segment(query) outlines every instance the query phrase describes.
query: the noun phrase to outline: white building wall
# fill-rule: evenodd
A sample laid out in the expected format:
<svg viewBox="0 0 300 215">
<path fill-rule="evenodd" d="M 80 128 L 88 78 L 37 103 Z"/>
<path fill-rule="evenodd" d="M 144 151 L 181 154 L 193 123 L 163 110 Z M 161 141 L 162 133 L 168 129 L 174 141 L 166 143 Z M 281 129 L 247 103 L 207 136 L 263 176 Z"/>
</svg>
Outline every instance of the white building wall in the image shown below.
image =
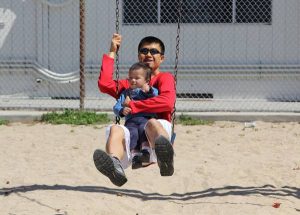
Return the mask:
<svg viewBox="0 0 300 215">
<path fill-rule="evenodd" d="M 220 67 L 212 72 L 221 75 L 213 80 L 206 74 L 196 69 L 207 65 L 253 65 L 258 69 L 257 65 L 300 65 L 300 0 L 273 0 L 272 7 L 272 24 L 181 24 L 180 57 L 179 62 L 182 67 L 194 66 L 195 70 L 199 71 L 198 80 L 189 80 L 183 77 L 187 71 L 181 70 L 182 79 L 178 89 L 184 92 L 206 92 L 214 94 L 215 98 L 223 99 L 230 98 L 261 98 L 276 97 L 273 92 L 278 92 L 278 83 L 284 90 L 285 95 L 292 94 L 294 99 L 300 97 L 299 82 L 295 77 L 292 82 L 277 80 L 267 85 L 263 84 L 258 80 L 231 80 L 225 79 L 232 76 L 222 73 Z M 12 94 L 33 97 L 79 97 L 79 81 L 72 76 L 79 74 L 79 0 L 66 0 L 62 6 L 55 6 L 46 4 L 47 0 L 0 0 L 0 71 L 5 79 L 0 77 L 0 95 L 8 96 Z M 115 30 L 115 1 L 107 0 L 87 0 L 86 5 L 86 70 L 87 74 L 86 95 L 95 98 L 103 95 L 98 92 L 97 81 L 102 55 L 108 51 L 112 34 Z M 157 25 L 151 24 L 130 26 L 126 25 L 122 26 L 120 21 L 120 32 L 123 36 L 123 42 L 120 52 L 120 63 L 123 68 L 122 72 L 126 72 L 128 66 L 137 60 L 137 45 L 141 38 L 148 35 L 153 35 L 162 39 L 166 46 L 166 60 L 161 68 L 166 69 L 173 68 L 175 56 L 176 24 Z M 19 85 L 24 87 L 15 87 L 16 79 L 28 75 L 33 76 Z M 26 64 L 38 65 L 44 74 L 40 73 L 33 67 L 26 70 Z M 23 71 L 15 69 L 17 61 L 25 64 Z M 74 78 L 69 83 L 57 80 L 65 76 Z M 273 73 L 266 68 L 263 72 Z M 262 87 L 248 88 L 251 86 L 264 86 Z M 36 83 L 37 78 L 43 82 Z M 244 73 L 247 77 L 250 74 Z M 45 74 L 50 76 L 45 78 Z M 253 94 L 249 96 L 251 90 Z"/>
<path fill-rule="evenodd" d="M 21 1 L 1 0 L 0 5 L 0 24 L 1 22 L 0 31 L 0 59 L 12 59 L 25 58 L 31 59 L 36 57 L 36 44 L 34 39 L 36 34 L 35 17 L 28 16 L 28 14 L 35 14 L 35 6 L 33 1 L 27 1 L 26 4 Z"/>
<path fill-rule="evenodd" d="M 229 64 L 299 64 L 300 36 L 299 32 L 300 26 L 300 4 L 298 0 L 273 0 L 272 25 L 260 24 L 182 24 L 181 35 L 181 64 L 198 64 L 202 65 Z M 1 34 L 1 59 L 35 59 L 40 64 L 57 72 L 65 72 L 72 71 L 78 68 L 79 26 L 79 6 L 78 1 L 73 0 L 61 7 L 50 6 L 42 3 L 42 0 L 27 0 L 23 1 L 9 0 L 2 0 L 0 5 L 2 26 L 0 30 Z M 115 29 L 115 2 L 108 0 L 88 0 L 86 4 L 86 64 L 99 65 L 99 56 L 108 50 L 111 36 Z M 152 35 L 160 37 L 166 44 L 166 64 L 173 64 L 175 50 L 176 24 L 158 25 L 146 25 L 124 26 L 120 25 L 120 32 L 123 36 L 123 43 L 120 55 L 121 64 L 130 64 L 137 59 L 136 52 L 138 41 L 146 35 Z"/>
</svg>

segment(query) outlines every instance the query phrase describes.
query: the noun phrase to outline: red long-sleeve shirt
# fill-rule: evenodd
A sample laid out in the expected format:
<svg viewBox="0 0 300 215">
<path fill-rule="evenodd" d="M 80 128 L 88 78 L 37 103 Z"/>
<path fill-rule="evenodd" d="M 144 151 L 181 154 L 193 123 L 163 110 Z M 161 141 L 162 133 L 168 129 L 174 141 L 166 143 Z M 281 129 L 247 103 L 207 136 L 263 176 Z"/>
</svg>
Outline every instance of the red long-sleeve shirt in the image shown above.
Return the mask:
<svg viewBox="0 0 300 215">
<path fill-rule="evenodd" d="M 140 112 L 147 112 L 156 113 L 160 119 L 171 121 L 171 114 L 173 110 L 176 96 L 174 84 L 174 78 L 172 74 L 167 72 L 160 72 L 159 74 L 151 78 L 150 85 L 158 89 L 159 95 L 155 97 L 146 100 L 134 101 L 130 101 L 129 106 L 131 109 L 133 114 Z M 100 73 L 98 81 L 98 86 L 101 92 L 108 94 L 114 97 L 114 98 L 118 98 L 120 93 L 125 89 L 129 88 L 129 83 L 127 79 L 119 80 L 119 94 L 116 93 L 117 84 L 116 80 L 113 80 L 114 66 L 114 59 L 105 54 L 104 53 L 102 60 L 102 64 Z"/>
</svg>

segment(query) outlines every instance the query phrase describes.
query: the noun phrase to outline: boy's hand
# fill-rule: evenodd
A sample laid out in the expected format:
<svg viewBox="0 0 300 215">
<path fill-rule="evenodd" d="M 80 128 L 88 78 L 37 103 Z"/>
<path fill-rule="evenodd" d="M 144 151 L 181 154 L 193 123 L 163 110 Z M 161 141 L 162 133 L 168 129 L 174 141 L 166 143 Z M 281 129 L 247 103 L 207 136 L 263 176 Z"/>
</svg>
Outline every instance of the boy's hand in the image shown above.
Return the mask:
<svg viewBox="0 0 300 215">
<path fill-rule="evenodd" d="M 146 83 L 142 86 L 141 90 L 142 88 L 142 91 L 146 93 L 149 92 L 150 88 L 149 84 L 147 83 Z"/>
<path fill-rule="evenodd" d="M 131 113 L 131 108 L 128 107 L 124 107 L 123 110 L 123 112 L 122 112 L 124 116 L 126 116 Z"/>
<path fill-rule="evenodd" d="M 112 53 L 116 53 L 118 50 L 121 44 L 122 36 L 120 34 L 114 33 L 112 37 L 110 49 L 111 54 Z"/>
<path fill-rule="evenodd" d="M 125 100 L 122 105 L 124 106 L 122 107 L 129 107 L 129 103 L 131 100 L 129 96 L 126 96 Z"/>
</svg>

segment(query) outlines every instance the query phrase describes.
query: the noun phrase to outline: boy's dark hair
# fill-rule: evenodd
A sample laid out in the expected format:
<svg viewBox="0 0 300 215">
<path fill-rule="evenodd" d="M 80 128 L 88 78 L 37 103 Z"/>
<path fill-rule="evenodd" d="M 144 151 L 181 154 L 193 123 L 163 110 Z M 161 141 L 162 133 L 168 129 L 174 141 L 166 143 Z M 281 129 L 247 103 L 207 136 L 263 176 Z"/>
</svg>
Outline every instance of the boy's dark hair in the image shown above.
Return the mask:
<svg viewBox="0 0 300 215">
<path fill-rule="evenodd" d="M 150 81 L 151 77 L 152 70 L 147 64 L 140 62 L 138 62 L 134 64 L 130 67 L 129 71 L 135 71 L 133 70 L 143 69 L 145 76 L 146 81 Z"/>
<path fill-rule="evenodd" d="M 143 45 L 149 43 L 149 44 L 154 43 L 160 44 L 159 45 L 161 49 L 161 54 L 164 55 L 165 50 L 165 46 L 163 42 L 159 38 L 152 36 L 146 36 L 148 37 L 144 37 L 140 42 L 138 46 L 138 51 L 140 50 Z"/>
</svg>

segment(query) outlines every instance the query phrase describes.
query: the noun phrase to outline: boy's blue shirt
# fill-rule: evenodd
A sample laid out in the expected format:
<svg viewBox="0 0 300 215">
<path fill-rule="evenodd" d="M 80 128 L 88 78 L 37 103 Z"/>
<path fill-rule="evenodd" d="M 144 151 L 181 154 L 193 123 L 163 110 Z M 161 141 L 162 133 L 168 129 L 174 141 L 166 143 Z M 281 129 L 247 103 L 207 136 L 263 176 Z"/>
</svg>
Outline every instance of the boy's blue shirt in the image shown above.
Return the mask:
<svg viewBox="0 0 300 215">
<path fill-rule="evenodd" d="M 152 87 L 151 86 L 149 92 L 146 93 L 139 88 L 133 89 L 127 89 L 122 92 L 119 98 L 113 108 L 113 110 L 116 116 L 124 117 L 124 115 L 122 113 L 123 106 L 122 105 L 124 102 L 126 98 L 126 96 L 129 96 L 131 100 L 144 100 L 158 95 L 158 91 L 156 88 Z M 156 117 L 156 114 L 154 113 L 138 113 L 136 114 L 127 114 L 129 115 L 125 116 L 125 120 L 127 120 L 133 117 L 140 116 Z"/>
</svg>

